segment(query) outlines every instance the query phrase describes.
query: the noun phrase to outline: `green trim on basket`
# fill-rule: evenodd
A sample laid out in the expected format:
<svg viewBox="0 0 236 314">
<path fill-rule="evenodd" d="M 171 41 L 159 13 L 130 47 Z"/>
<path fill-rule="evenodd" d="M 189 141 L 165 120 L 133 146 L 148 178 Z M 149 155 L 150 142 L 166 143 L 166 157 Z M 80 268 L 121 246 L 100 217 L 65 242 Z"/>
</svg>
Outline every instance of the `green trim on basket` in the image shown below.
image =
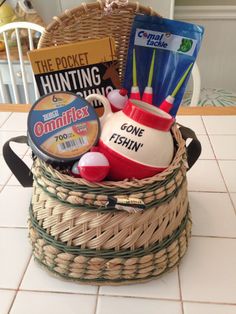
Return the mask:
<svg viewBox="0 0 236 314">
<path fill-rule="evenodd" d="M 76 183 L 72 183 L 63 181 L 61 181 L 61 179 L 53 177 L 53 176 L 42 167 L 40 167 L 43 175 L 46 178 L 51 182 L 59 186 L 61 186 L 69 190 L 74 191 L 90 193 L 93 193 L 98 195 L 103 194 L 109 195 L 120 194 L 127 194 L 127 189 L 129 193 L 129 194 L 141 192 L 150 191 L 152 187 L 153 189 L 159 188 L 165 186 L 175 177 L 179 170 L 180 171 L 181 171 L 181 167 L 183 163 L 183 160 L 181 160 L 179 166 L 179 167 L 174 170 L 168 175 L 167 174 L 166 178 L 159 181 L 155 181 L 154 183 L 143 185 L 139 187 L 129 187 L 107 186 L 107 188 L 104 187 L 104 185 L 100 187 L 98 186 L 94 186 L 80 185 Z M 34 176 L 34 181 L 38 182 L 37 178 L 38 177 Z"/>
<path fill-rule="evenodd" d="M 53 269 L 56 267 L 51 267 L 47 265 L 46 265 L 39 259 L 35 256 L 34 257 L 34 258 L 39 264 L 50 272 L 51 272 L 56 276 L 63 278 L 72 282 L 76 282 L 96 284 L 98 285 L 101 284 L 106 284 L 108 285 L 112 283 L 118 283 L 116 284 L 123 283 L 132 283 L 130 284 L 137 282 L 145 282 L 153 278 L 157 278 L 161 276 L 165 273 L 170 271 L 176 267 L 177 266 L 178 266 L 184 255 L 181 257 L 179 257 L 178 261 L 170 267 L 167 266 L 164 271 L 157 275 L 150 275 L 146 277 L 142 278 L 134 278 L 124 279 L 120 278 L 114 279 L 110 279 L 102 277 L 93 279 L 77 278 L 70 277 L 66 274 L 63 274 L 58 272 Z M 154 268 L 153 273 L 155 270 Z"/>
<path fill-rule="evenodd" d="M 109 259 L 116 257 L 120 257 L 126 259 L 134 257 L 142 257 L 150 253 L 157 253 L 163 249 L 167 246 L 171 245 L 180 235 L 187 225 L 188 221 L 191 221 L 190 217 L 190 213 L 189 206 L 186 214 L 178 228 L 171 235 L 167 237 L 160 243 L 154 244 L 147 248 L 140 248 L 133 250 L 120 250 L 118 251 L 110 249 L 105 250 L 87 249 L 82 249 L 78 246 L 69 246 L 62 242 L 55 240 L 55 238 L 46 233 L 45 229 L 42 228 L 38 223 L 37 219 L 33 215 L 32 206 L 30 206 L 29 212 L 31 224 L 42 238 L 44 239 L 46 243 L 51 245 L 56 248 L 66 253 L 69 253 L 86 257 L 100 257 L 104 258 Z"/>
<path fill-rule="evenodd" d="M 51 197 L 60 201 L 61 203 L 69 205 L 73 208 L 77 208 L 82 209 L 86 211 L 103 213 L 112 212 L 116 212 L 120 211 L 113 207 L 98 207 L 90 204 L 73 204 L 69 202 L 62 199 L 55 194 L 50 192 L 44 187 L 35 179 L 33 180 L 37 181 L 37 185 L 46 193 Z M 172 193 L 167 194 L 163 197 L 159 199 L 157 199 L 147 204 L 145 204 L 145 210 L 153 207 L 159 205 L 161 205 L 167 202 L 177 195 L 182 186 L 186 181 L 186 180 L 184 177 L 180 185 L 178 185 L 178 189 L 174 189 Z"/>
</svg>

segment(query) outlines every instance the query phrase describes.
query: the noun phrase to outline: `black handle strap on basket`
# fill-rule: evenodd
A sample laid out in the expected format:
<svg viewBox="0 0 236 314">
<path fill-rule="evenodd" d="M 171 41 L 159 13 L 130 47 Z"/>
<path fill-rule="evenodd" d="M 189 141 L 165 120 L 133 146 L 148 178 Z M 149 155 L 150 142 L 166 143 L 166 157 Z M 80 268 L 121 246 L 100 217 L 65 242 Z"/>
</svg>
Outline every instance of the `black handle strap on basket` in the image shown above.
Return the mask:
<svg viewBox="0 0 236 314">
<path fill-rule="evenodd" d="M 193 166 L 199 157 L 201 153 L 202 149 L 200 141 L 197 138 L 195 132 L 191 129 L 178 124 L 179 125 L 180 125 L 179 131 L 180 131 L 182 136 L 186 143 L 187 138 L 188 139 L 192 139 L 192 141 L 186 147 L 187 154 L 188 170 Z"/>
<path fill-rule="evenodd" d="M 18 143 L 23 143 L 28 145 L 28 141 L 27 136 L 19 136 L 10 139 L 4 144 L 3 149 L 3 156 L 8 166 L 17 179 L 23 187 L 31 187 L 33 183 L 33 175 L 31 171 L 28 167 L 16 153 L 11 149 L 10 144 L 11 142 Z M 187 160 L 189 169 L 192 167 L 199 157 L 201 153 L 201 144 L 197 138 L 195 133 L 189 128 L 180 125 L 179 129 L 181 133 L 184 140 L 191 139 L 193 140 L 190 143 L 186 148 L 187 152 Z"/>
<path fill-rule="evenodd" d="M 17 156 L 11 148 L 10 145 L 11 142 L 28 144 L 27 136 L 20 136 L 12 138 L 5 143 L 3 147 L 3 156 L 8 166 L 17 179 L 21 184 L 24 187 L 31 187 L 33 183 L 33 175 L 31 171 L 28 167 L 22 160 L 19 156 Z"/>
</svg>

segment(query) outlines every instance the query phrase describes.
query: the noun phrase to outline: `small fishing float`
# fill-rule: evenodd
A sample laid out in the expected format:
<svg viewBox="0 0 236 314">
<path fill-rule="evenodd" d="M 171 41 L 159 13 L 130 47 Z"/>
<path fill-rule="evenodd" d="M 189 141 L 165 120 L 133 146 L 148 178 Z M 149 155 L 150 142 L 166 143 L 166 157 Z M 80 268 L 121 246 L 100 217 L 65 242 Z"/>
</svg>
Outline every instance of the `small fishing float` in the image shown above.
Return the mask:
<svg viewBox="0 0 236 314">
<path fill-rule="evenodd" d="M 71 169 L 71 172 L 72 176 L 77 177 L 81 177 L 79 172 L 78 165 L 79 161 L 80 160 L 76 161 L 73 165 Z"/>
<path fill-rule="evenodd" d="M 83 155 L 80 159 L 78 163 L 78 171 L 81 177 L 91 182 L 99 182 L 103 180 L 107 175 L 110 169 L 109 161 L 108 160 L 105 155 L 97 151 L 96 152 L 96 147 L 92 152 L 88 152 Z"/>
<path fill-rule="evenodd" d="M 137 75 L 136 58 L 135 49 L 133 49 L 133 55 L 132 70 L 133 80 L 133 84 L 131 88 L 130 99 L 135 99 L 139 100 L 141 99 L 140 94 L 140 93 L 137 81 Z"/>
<path fill-rule="evenodd" d="M 142 100 L 150 104 L 153 104 L 153 92 L 152 83 L 154 70 L 155 56 L 156 51 L 154 48 L 153 53 L 151 63 L 149 71 L 148 83 L 144 90 L 143 97 L 142 95 Z"/>
<path fill-rule="evenodd" d="M 126 103 L 128 99 L 128 92 L 126 89 L 122 88 L 120 89 L 115 89 L 109 92 L 107 96 L 107 98 L 109 101 L 111 106 L 112 112 L 116 112 L 120 110 L 122 110 Z"/>
<path fill-rule="evenodd" d="M 191 63 L 179 81 L 177 85 L 171 95 L 168 95 L 164 101 L 161 104 L 159 108 L 166 112 L 170 112 L 170 111 L 173 107 L 173 106 L 175 99 L 176 95 L 180 89 L 184 82 L 191 69 L 193 65 L 193 63 Z"/>
</svg>

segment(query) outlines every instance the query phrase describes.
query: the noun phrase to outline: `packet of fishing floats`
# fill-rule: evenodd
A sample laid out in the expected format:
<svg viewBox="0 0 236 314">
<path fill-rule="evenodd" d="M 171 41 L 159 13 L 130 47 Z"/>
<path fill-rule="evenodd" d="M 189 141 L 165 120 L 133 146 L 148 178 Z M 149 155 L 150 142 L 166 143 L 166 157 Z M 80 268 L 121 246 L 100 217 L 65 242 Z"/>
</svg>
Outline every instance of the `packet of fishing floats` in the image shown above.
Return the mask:
<svg viewBox="0 0 236 314">
<path fill-rule="evenodd" d="M 65 91 L 74 93 L 84 98 L 91 94 L 100 94 L 106 96 L 112 90 L 120 87 L 120 83 L 116 60 L 114 39 L 110 37 L 106 37 L 99 39 L 88 40 L 70 44 L 66 44 L 38 49 L 28 52 L 28 56 L 31 63 L 40 96 L 43 96 L 53 92 L 60 92 Z M 103 113 L 103 105 L 98 101 L 94 101 L 93 106 L 100 117 Z"/>
<path fill-rule="evenodd" d="M 124 86 L 129 92 L 129 97 L 142 100 L 146 102 L 157 106 L 175 116 L 177 112 L 185 91 L 188 80 L 199 51 L 204 31 L 202 26 L 192 24 L 184 22 L 167 19 L 156 16 L 137 15 L 134 20 L 131 32 L 125 75 Z"/>
</svg>

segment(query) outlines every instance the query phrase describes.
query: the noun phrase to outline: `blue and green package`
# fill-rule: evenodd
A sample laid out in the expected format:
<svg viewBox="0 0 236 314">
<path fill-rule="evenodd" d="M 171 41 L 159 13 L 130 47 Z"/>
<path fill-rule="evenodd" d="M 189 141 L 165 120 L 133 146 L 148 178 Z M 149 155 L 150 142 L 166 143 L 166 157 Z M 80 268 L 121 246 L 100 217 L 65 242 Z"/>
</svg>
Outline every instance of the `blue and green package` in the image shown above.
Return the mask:
<svg viewBox="0 0 236 314">
<path fill-rule="evenodd" d="M 153 54 L 153 50 L 156 50 L 155 56 L 154 71 L 152 82 L 153 94 L 153 104 L 159 107 L 165 100 L 167 96 L 172 94 L 178 84 L 186 71 L 196 60 L 202 41 L 204 30 L 202 26 L 155 16 L 141 15 L 137 15 L 134 20 L 131 31 L 126 67 L 124 86 L 130 92 L 132 85 L 132 64 L 133 52 L 135 49 L 136 59 L 137 80 L 141 96 L 145 89 Z M 170 112 L 171 115 L 175 116 L 177 112 L 185 91 L 186 87 L 191 71 L 191 69 L 175 96 L 173 106 Z"/>
</svg>

